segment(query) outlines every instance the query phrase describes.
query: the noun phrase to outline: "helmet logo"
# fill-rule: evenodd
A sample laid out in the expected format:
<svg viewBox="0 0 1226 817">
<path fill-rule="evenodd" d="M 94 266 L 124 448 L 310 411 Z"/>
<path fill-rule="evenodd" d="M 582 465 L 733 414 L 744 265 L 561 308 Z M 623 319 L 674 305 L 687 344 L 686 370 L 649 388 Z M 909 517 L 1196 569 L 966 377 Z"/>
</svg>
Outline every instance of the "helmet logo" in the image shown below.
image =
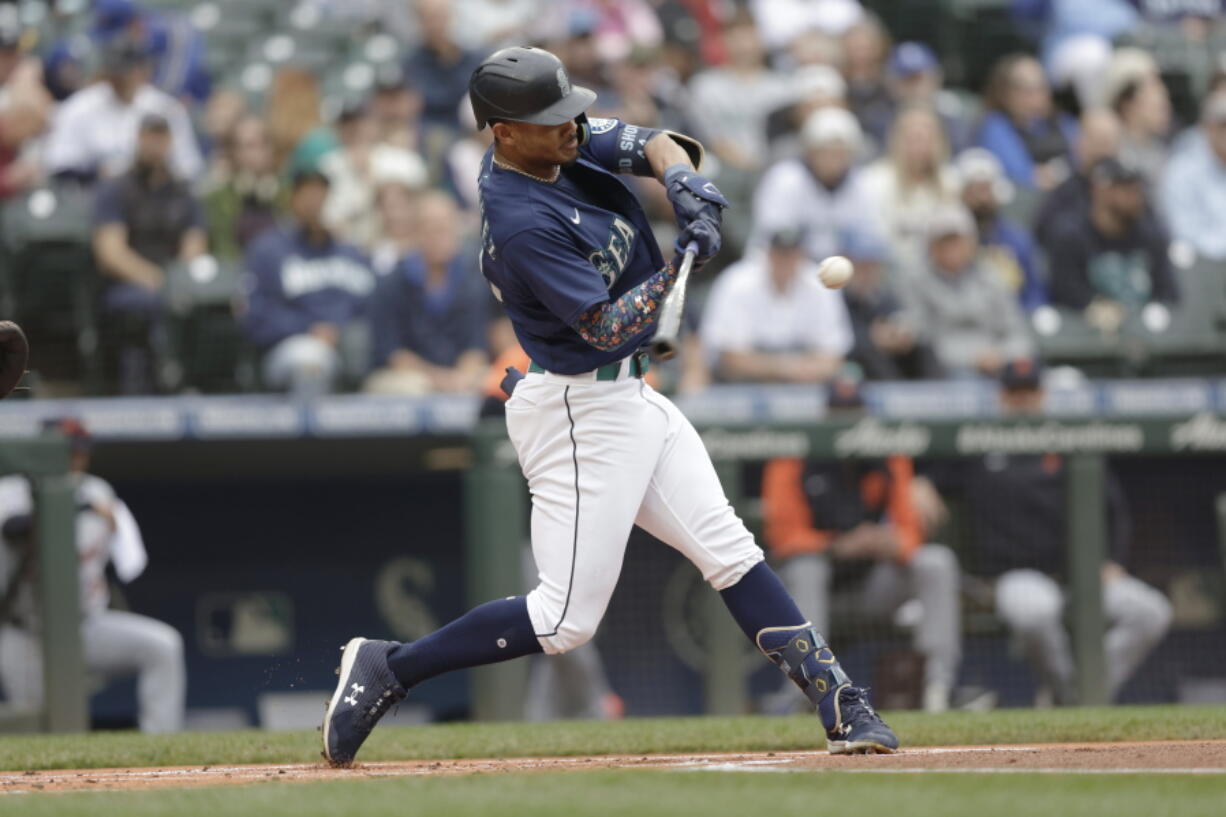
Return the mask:
<svg viewBox="0 0 1226 817">
<path fill-rule="evenodd" d="M 566 73 L 564 67 L 559 67 L 556 72 L 556 76 L 562 97 L 566 97 L 570 95 L 571 92 L 570 83 Z"/>
</svg>

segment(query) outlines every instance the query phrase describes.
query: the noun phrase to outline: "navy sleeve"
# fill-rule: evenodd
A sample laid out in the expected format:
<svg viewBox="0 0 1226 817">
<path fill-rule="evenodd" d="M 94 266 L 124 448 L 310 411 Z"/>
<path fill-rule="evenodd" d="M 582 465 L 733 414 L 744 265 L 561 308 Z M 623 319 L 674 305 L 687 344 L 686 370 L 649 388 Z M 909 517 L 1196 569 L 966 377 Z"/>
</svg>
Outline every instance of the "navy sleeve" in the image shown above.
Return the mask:
<svg viewBox="0 0 1226 817">
<path fill-rule="evenodd" d="M 403 297 L 400 284 L 400 265 L 378 283 L 370 303 L 371 353 L 372 368 L 378 369 L 387 366 L 393 353 L 407 346 L 401 337 L 400 326 L 408 324 L 399 317 L 400 302 Z"/>
<path fill-rule="evenodd" d="M 283 255 L 271 234 L 253 245 L 246 254 L 245 263 L 248 293 L 248 310 L 245 316 L 244 325 L 250 340 L 261 348 L 267 348 L 288 337 L 306 332 L 310 326 L 311 320 L 308 316 L 295 309 L 285 300 L 280 280 L 280 272 Z"/>
<path fill-rule="evenodd" d="M 507 265 L 515 275 L 552 314 L 569 327 L 585 312 L 594 306 L 609 301 L 608 291 L 599 272 L 560 228 L 548 225 L 541 228 L 522 231 L 511 238 L 501 250 Z"/>
<path fill-rule="evenodd" d="M 1169 238 L 1164 228 L 1151 217 L 1147 239 L 1148 247 L 1147 252 L 1150 258 L 1151 299 L 1170 304 L 1178 303 L 1180 299 L 1179 288 L 1170 262 L 1169 251 Z"/>
<path fill-rule="evenodd" d="M 1050 239 L 1048 250 L 1050 262 L 1049 296 L 1053 304 L 1079 309 L 1085 309 L 1095 297 L 1094 289 L 1089 280 L 1087 268 L 1089 261 L 1082 236 L 1076 227 L 1069 225 L 1059 225 Z"/>
<path fill-rule="evenodd" d="M 103 183 L 98 188 L 95 196 L 93 222 L 95 227 L 118 223 L 125 223 L 120 187 L 117 181 L 112 180 Z"/>
<path fill-rule="evenodd" d="M 590 160 L 611 172 L 648 176 L 653 175 L 645 154 L 645 144 L 660 131 L 646 127 L 628 124 L 616 119 L 591 118 L 589 124 L 591 137 L 581 150 Z"/>
<path fill-rule="evenodd" d="M 203 208 L 199 197 L 193 194 L 188 196 L 189 206 L 187 225 L 188 229 L 197 229 L 206 230 L 206 222 Z"/>
</svg>

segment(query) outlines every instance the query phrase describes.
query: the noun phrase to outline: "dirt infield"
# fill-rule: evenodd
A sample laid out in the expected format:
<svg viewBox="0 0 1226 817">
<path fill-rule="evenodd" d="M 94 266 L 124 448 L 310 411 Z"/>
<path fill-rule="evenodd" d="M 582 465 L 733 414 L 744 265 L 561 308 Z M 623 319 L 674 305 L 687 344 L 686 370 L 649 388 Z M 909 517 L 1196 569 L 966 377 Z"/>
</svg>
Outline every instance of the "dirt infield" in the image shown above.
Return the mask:
<svg viewBox="0 0 1226 817">
<path fill-rule="evenodd" d="M 832 756 L 824 752 L 778 752 L 524 758 L 360 763 L 349 769 L 332 769 L 321 763 L 299 764 L 0 772 L 0 794 L 67 791 L 134 790 L 249 784 L 263 782 L 320 781 L 391 777 L 617 769 L 658 769 L 680 771 L 754 771 L 758 772 L 821 771 L 879 773 L 959 772 L 964 773 L 1010 772 L 1226 774 L 1226 741 L 1198 741 L 912 748 L 887 756 Z"/>
</svg>

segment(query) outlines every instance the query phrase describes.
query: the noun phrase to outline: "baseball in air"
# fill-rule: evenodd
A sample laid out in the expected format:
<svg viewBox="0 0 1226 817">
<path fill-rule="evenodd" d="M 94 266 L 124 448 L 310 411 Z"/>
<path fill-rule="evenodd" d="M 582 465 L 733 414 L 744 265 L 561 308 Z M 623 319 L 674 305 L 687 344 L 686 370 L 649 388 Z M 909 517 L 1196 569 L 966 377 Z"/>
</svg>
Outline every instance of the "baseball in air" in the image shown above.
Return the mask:
<svg viewBox="0 0 1226 817">
<path fill-rule="evenodd" d="M 818 275 L 823 284 L 829 289 L 838 289 L 843 287 L 853 275 L 854 267 L 850 260 L 842 256 L 831 256 L 822 261 L 818 268 Z"/>
</svg>

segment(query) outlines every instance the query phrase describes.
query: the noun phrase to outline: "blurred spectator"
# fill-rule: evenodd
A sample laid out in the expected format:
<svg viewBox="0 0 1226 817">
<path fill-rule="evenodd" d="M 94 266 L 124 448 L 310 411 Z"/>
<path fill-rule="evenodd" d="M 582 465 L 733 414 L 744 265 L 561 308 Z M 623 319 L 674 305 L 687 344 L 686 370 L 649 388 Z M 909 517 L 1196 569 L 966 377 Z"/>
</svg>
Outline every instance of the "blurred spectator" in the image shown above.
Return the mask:
<svg viewBox="0 0 1226 817">
<path fill-rule="evenodd" d="M 422 95 L 397 66 L 389 66 L 377 73 L 375 89 L 370 101 L 370 112 L 375 124 L 375 142 L 411 151 L 417 151 L 420 141 L 419 124 L 422 108 Z M 460 104 L 465 107 L 469 103 L 466 98 Z"/>
<path fill-rule="evenodd" d="M 1035 245 L 1027 229 L 1001 211 L 1013 197 L 1013 189 L 999 161 L 992 153 L 981 148 L 970 148 L 958 156 L 955 165 L 960 186 L 962 202 L 974 217 L 980 244 L 980 260 L 1017 299 L 1025 310 L 1031 311 L 1048 302 L 1046 288 L 1038 269 Z"/>
<path fill-rule="evenodd" d="M 204 153 L 214 162 L 218 159 L 217 153 L 221 151 L 223 162 L 227 143 L 233 130 L 240 119 L 249 113 L 246 98 L 242 92 L 232 89 L 220 89 L 211 95 L 204 107 L 200 125 L 199 135 Z"/>
<path fill-rule="evenodd" d="M 944 77 L 940 62 L 930 47 L 921 42 L 902 42 L 894 48 L 888 64 L 887 82 L 891 97 L 897 107 L 923 106 L 932 108 L 940 118 L 951 150 L 960 151 L 970 142 L 970 122 L 967 107 L 958 96 L 944 88 Z M 885 142 L 885 133 L 874 134 L 880 141 Z"/>
<path fill-rule="evenodd" d="M 812 383 L 826 381 L 838 370 L 854 341 L 846 310 L 838 293 L 827 289 L 818 279 L 816 265 L 804 255 L 804 233 L 795 227 L 772 231 L 766 250 L 750 254 L 724 271 L 713 286 L 701 321 L 702 343 L 710 358 L 715 378 L 727 381 L 788 382 Z"/>
<path fill-rule="evenodd" d="M 1110 158 L 1099 162 L 1090 170 L 1090 199 L 1088 208 L 1079 213 L 1070 214 L 1055 227 L 1048 247 L 1050 266 L 1050 296 L 1053 304 L 1084 310 L 1092 323 L 1107 331 L 1114 331 L 1126 311 L 1138 309 L 1150 301 L 1174 302 L 1178 300 L 1178 291 L 1168 255 L 1168 235 L 1147 205 L 1145 187 L 1139 169 Z"/>
<path fill-rule="evenodd" d="M 1101 160 L 1119 156 L 1121 129 L 1118 117 L 1108 109 L 1092 109 L 1083 113 L 1076 148 L 1076 171 L 1042 198 L 1034 219 L 1034 236 L 1037 243 L 1050 253 L 1049 243 L 1056 226 L 1073 213 L 1083 212 L 1088 206 L 1090 188 L 1089 173 L 1091 168 Z"/>
<path fill-rule="evenodd" d="M 336 138 L 331 129 L 321 127 L 320 111 L 321 101 L 318 81 L 314 75 L 302 68 L 287 66 L 277 70 L 265 100 L 264 116 L 274 148 L 277 166 L 291 176 L 303 171 L 318 169 L 318 161 L 323 154 L 336 147 Z"/>
<path fill-rule="evenodd" d="M 843 73 L 846 80 L 848 105 L 865 131 L 880 145 L 894 117 L 894 102 L 886 82 L 886 62 L 890 52 L 890 36 L 880 21 L 873 15 L 865 15 L 842 34 Z"/>
<path fill-rule="evenodd" d="M 1165 170 L 1169 151 L 1168 142 L 1172 121 L 1171 103 L 1168 90 L 1156 69 L 1130 78 L 1107 101 L 1119 118 L 1122 127 L 1119 158 L 1139 169 L 1151 190 L 1158 191 Z"/>
<path fill-rule="evenodd" d="M 784 78 L 768 68 L 756 27 L 747 15 L 738 15 L 731 20 L 723 32 L 729 58 L 726 65 L 706 69 L 691 80 L 691 116 L 707 147 L 724 163 L 735 170 L 754 171 L 767 161 L 766 122 L 769 114 L 787 100 L 788 84 Z"/>
<path fill-rule="evenodd" d="M 267 127 L 260 117 L 249 115 L 237 120 L 225 141 L 224 153 L 215 161 L 205 182 L 204 202 L 209 231 L 209 246 L 213 255 L 221 262 L 231 264 L 238 262 L 250 243 L 264 231 L 275 225 L 283 210 L 284 189 L 274 161 L 273 149 Z"/>
<path fill-rule="evenodd" d="M 883 241 L 873 236 L 855 232 L 845 238 L 839 251 L 853 262 L 855 272 L 842 291 L 854 338 L 853 347 L 847 358 L 860 366 L 867 380 L 936 379 L 941 376 L 941 370 L 929 346 L 919 340 L 916 328 L 909 324 L 901 302 L 887 282 L 888 249 Z"/>
<path fill-rule="evenodd" d="M 404 172 L 412 176 L 411 186 L 424 187 L 427 181 L 425 168 L 417 154 L 403 149 L 375 142 L 377 135 L 376 124 L 367 105 L 359 105 L 344 109 L 338 120 L 336 129 L 340 147 L 321 157 L 318 168 L 330 178 L 331 189 L 324 211 L 325 222 L 338 238 L 364 249 L 372 247 L 378 232 L 378 218 L 375 206 L 375 190 L 374 175 L 379 168 L 389 165 L 405 168 Z"/>
<path fill-rule="evenodd" d="M 830 106 L 845 107 L 846 84 L 839 72 L 828 65 L 806 65 L 794 71 L 790 78 L 788 100 L 784 105 L 771 112 L 766 123 L 767 136 L 770 141 L 770 152 L 773 157 L 781 158 L 795 156 L 802 152 L 799 142 L 800 134 L 804 124 L 815 111 Z"/>
<path fill-rule="evenodd" d="M 290 203 L 291 223 L 264 233 L 250 246 L 245 259 L 249 303 L 244 323 L 248 337 L 263 351 L 263 376 L 265 385 L 305 397 L 331 390 L 355 365 L 352 338 L 362 328 L 368 300 L 376 279 L 357 248 L 339 242 L 324 225 L 323 212 L 329 189 L 328 177 L 317 171 L 301 171 L 294 177 Z"/>
<path fill-rule="evenodd" d="M 478 131 L 475 127 L 475 121 L 470 104 L 464 100 L 459 118 L 462 124 L 462 135 L 451 146 L 446 157 L 446 180 L 462 206 L 467 210 L 474 211 L 479 207 L 479 193 L 478 186 L 481 163 L 486 152 L 493 143 L 492 129 L 484 128 Z"/>
<path fill-rule="evenodd" d="M 783 228 L 803 227 L 806 234 L 806 251 L 811 259 L 821 259 L 834 254 L 838 250 L 839 236 L 855 230 L 867 230 L 880 235 L 881 230 L 863 174 L 855 164 L 855 158 L 862 146 L 862 134 L 854 116 L 844 109 L 831 107 L 816 110 L 802 128 L 801 139 L 805 152 L 801 158 L 780 161 L 766 171 L 753 197 L 753 246 L 764 247 L 768 236 Z"/>
<path fill-rule="evenodd" d="M 145 733 L 170 733 L 183 729 L 187 679 L 182 636 L 168 624 L 121 609 L 111 609 L 108 573 L 112 569 L 120 581 L 130 583 L 144 571 L 148 558 L 141 532 L 130 510 L 106 481 L 88 472 L 91 442 L 87 429 L 75 419 L 49 421 L 48 426 L 68 436 L 71 446 L 69 465 L 73 487 L 75 511 L 74 532 L 81 614 L 81 645 L 85 672 L 109 679 L 137 675 L 138 726 Z M 0 676 L 9 705 L 37 708 L 44 703 L 44 676 L 35 575 L 38 569 L 35 511 L 29 477 L 8 475 L 0 480 Z"/>
<path fill-rule="evenodd" d="M 372 182 L 374 189 L 374 204 L 377 214 L 377 237 L 370 252 L 371 266 L 379 277 L 386 275 L 417 249 L 420 230 L 418 223 L 422 190 L 422 174 L 419 166 L 412 163 L 406 164 L 393 161 L 377 163 L 372 168 Z"/>
<path fill-rule="evenodd" d="M 37 137 L 46 126 L 52 111 L 53 103 L 42 83 L 42 67 L 38 60 L 24 55 L 21 46 L 21 30 L 16 20 L 0 19 L 0 201 L 26 190 L 38 177 L 39 169 L 35 157 L 28 155 Z"/>
<path fill-rule="evenodd" d="M 416 11 L 421 37 L 421 41 L 406 58 L 404 69 L 407 76 L 423 95 L 422 115 L 426 124 L 453 130 L 457 127 L 456 112 L 459 102 L 466 96 L 468 81 L 473 71 L 486 55 L 468 50 L 455 41 L 452 31 L 452 9 L 448 0 L 416 0 Z"/>
<path fill-rule="evenodd" d="M 1042 58 L 1051 75 L 1076 87 L 1084 107 L 1099 103 L 1098 93 L 1103 72 L 1110 60 L 1112 40 L 1134 28 L 1140 20 L 1137 3 L 1132 0 L 1011 0 L 1015 15 L 1038 25 L 1042 38 Z"/>
<path fill-rule="evenodd" d="M 419 252 L 407 257 L 380 281 L 371 303 L 371 318 L 374 373 L 367 379 L 366 391 L 379 393 L 415 394 L 476 391 L 485 375 L 488 358 L 486 300 L 489 293 L 478 270 L 476 255 L 462 251 L 458 207 L 448 194 L 436 191 L 424 195 L 419 206 Z"/>
<path fill-rule="evenodd" d="M 1039 62 L 1029 55 L 1015 54 L 1003 58 L 993 66 L 985 94 L 986 112 L 978 136 L 979 144 L 998 156 L 1011 180 L 1024 189 L 1050 190 L 1066 178 L 1069 172 L 1071 146 L 1076 142 L 1076 126 L 1072 119 L 1054 109 L 1050 88 Z"/>
<path fill-rule="evenodd" d="M 144 8 L 131 0 L 94 0 L 94 36 L 104 46 L 117 37 L 128 37 L 143 44 L 152 59 L 154 68 L 153 81 L 155 85 L 172 96 L 203 104 L 211 92 L 211 80 L 207 66 L 204 39 L 185 14 L 165 9 L 156 11 Z"/>
<path fill-rule="evenodd" d="M 946 711 L 957 674 L 961 651 L 960 568 L 953 552 L 946 545 L 926 543 L 926 533 L 912 497 L 914 468 L 909 457 L 893 456 L 883 460 L 831 460 L 774 459 L 766 464 L 761 482 L 766 545 L 783 582 L 813 626 L 830 638 L 830 611 L 832 587 L 855 588 L 857 616 L 891 617 L 904 602 L 917 598 L 923 610 L 914 630 L 915 649 L 925 657 L 922 705 L 927 712 Z M 836 380 L 830 402 L 835 411 L 859 410 L 864 406 L 854 387 Z"/>
<path fill-rule="evenodd" d="M 1018 302 L 977 259 L 975 220 L 963 206 L 955 205 L 934 212 L 929 228 L 929 263 L 926 269 L 899 276 L 899 291 L 907 311 L 909 325 L 919 330 L 921 339 L 931 344 L 938 362 L 953 377 L 995 376 L 1007 361 L 1032 355 L 1034 349 Z"/>
<path fill-rule="evenodd" d="M 88 37 L 81 35 L 63 38 L 53 43 L 43 55 L 43 68 L 45 87 L 55 101 L 62 102 L 87 84 L 86 64 L 91 54 L 92 46 Z"/>
<path fill-rule="evenodd" d="M 1216 260 L 1226 259 L 1226 147 L 1226 91 L 1218 91 L 1206 100 L 1202 109 L 1200 128 L 1204 139 L 1182 139 L 1177 153 L 1172 157 L 1162 187 L 1165 216 L 1174 238 L 1190 243 L 1202 256 Z"/>
<path fill-rule="evenodd" d="M 556 7 L 541 20 L 536 33 L 541 39 L 552 40 L 580 36 L 588 38 L 595 59 L 606 65 L 626 59 L 636 48 L 654 49 L 662 44 L 664 33 L 660 21 L 651 3 L 646 0 L 565 0 L 552 4 Z M 573 81 L 583 85 L 569 60 L 563 57 Z"/>
<path fill-rule="evenodd" d="M 486 54 L 501 48 L 530 40 L 527 34 L 538 24 L 543 8 L 542 0 L 454 0 L 454 17 L 463 24 L 458 26 L 456 34 L 464 47 Z"/>
<path fill-rule="evenodd" d="M 935 208 L 956 202 L 958 193 L 956 175 L 949 161 L 949 149 L 940 120 L 932 109 L 916 107 L 902 110 L 891 126 L 887 154 L 864 170 L 863 178 L 872 210 L 883 224 L 896 263 L 901 267 L 911 269 L 923 264 L 927 247 L 927 221 Z"/>
<path fill-rule="evenodd" d="M 163 329 L 164 295 L 168 267 L 176 261 L 186 262 L 204 253 L 207 247 L 202 210 L 188 184 L 173 175 L 170 165 L 174 151 L 172 128 L 164 118 L 148 114 L 139 125 L 135 160 L 128 172 L 99 186 L 96 202 L 93 246 L 98 267 L 107 282 L 101 300 L 107 316 L 104 331 L 115 335 L 103 348 L 117 357 L 119 387 L 122 393 L 148 393 L 157 381 L 160 356 L 164 352 Z"/>
<path fill-rule="evenodd" d="M 44 148 L 43 161 L 48 174 L 69 175 L 84 180 L 118 175 L 129 167 L 135 150 L 140 122 L 148 115 L 157 115 L 167 121 L 172 138 L 170 165 L 175 175 L 184 180 L 194 180 L 203 172 L 203 162 L 188 114 L 181 103 L 149 83 L 150 65 L 144 45 L 127 37 L 116 37 L 102 54 L 102 81 L 81 89 L 63 102 L 56 113 Z"/>
<path fill-rule="evenodd" d="M 1069 551 L 1080 543 L 1067 541 L 1067 483 L 1064 457 L 1058 454 L 1021 455 L 993 452 L 955 467 L 953 487 L 964 501 L 980 572 L 995 581 L 995 610 L 1041 678 L 1042 698 L 1054 697 L 1056 703 L 1074 703 L 1072 654 L 1064 624 L 1065 595 L 1060 588 Z M 1131 524 L 1119 482 L 1108 472 L 1106 509 L 1110 560 L 1103 565 L 1103 610 L 1109 626 L 1104 643 L 1107 660 L 1107 688 L 1112 699 L 1165 635 L 1173 618 L 1170 603 L 1158 590 L 1127 574 L 1124 568 Z M 1011 362 L 1002 372 L 1000 402 L 1005 415 L 1041 418 L 1044 396 L 1039 368 L 1029 360 Z"/>
<path fill-rule="evenodd" d="M 808 32 L 819 31 L 830 35 L 839 36 L 863 17 L 864 13 L 858 0 L 750 0 L 750 5 L 766 46 L 772 51 L 784 50 L 798 37 Z"/>
</svg>

